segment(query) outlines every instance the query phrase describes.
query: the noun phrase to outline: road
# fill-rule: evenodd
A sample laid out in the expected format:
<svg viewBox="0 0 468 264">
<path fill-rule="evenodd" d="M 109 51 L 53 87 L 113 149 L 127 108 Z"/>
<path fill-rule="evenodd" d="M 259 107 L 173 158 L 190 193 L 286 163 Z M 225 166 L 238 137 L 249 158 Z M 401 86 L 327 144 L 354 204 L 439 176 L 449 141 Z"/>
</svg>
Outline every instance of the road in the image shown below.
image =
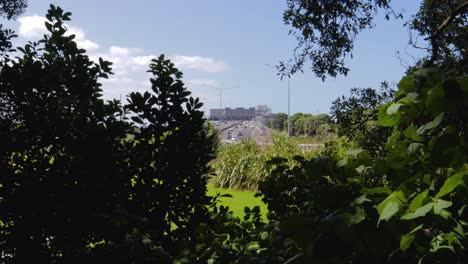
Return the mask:
<svg viewBox="0 0 468 264">
<path fill-rule="evenodd" d="M 259 121 L 220 121 L 215 123 L 215 127 L 220 131 L 220 135 L 223 143 L 235 143 L 248 138 L 255 140 L 258 144 L 266 144 L 271 143 L 271 135 L 273 132 L 272 130 L 266 127 Z"/>
</svg>

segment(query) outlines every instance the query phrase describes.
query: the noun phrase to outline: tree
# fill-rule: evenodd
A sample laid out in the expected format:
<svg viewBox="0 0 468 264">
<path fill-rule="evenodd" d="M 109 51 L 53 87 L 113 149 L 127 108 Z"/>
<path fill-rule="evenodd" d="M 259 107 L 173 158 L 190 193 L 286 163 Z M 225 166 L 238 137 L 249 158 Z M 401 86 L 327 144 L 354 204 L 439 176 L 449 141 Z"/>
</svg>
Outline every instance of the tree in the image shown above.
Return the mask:
<svg viewBox="0 0 468 264">
<path fill-rule="evenodd" d="M 13 19 L 20 15 L 24 12 L 27 7 L 27 0 L 0 0 L 0 16 L 4 17 L 8 19 Z"/>
<path fill-rule="evenodd" d="M 149 72 L 154 76 L 150 79 L 152 92 L 138 93 L 131 93 L 125 108 L 129 110 L 131 119 L 141 128 L 128 143 L 129 162 L 128 175 L 132 184 L 129 195 L 131 201 L 125 209 L 132 218 L 127 230 L 132 230 L 136 240 L 126 243 L 127 251 L 115 259 L 127 259 L 127 263 L 139 259 L 143 264 L 149 261 L 171 263 L 171 259 L 178 251 L 181 245 L 190 243 L 196 228 L 206 220 L 210 199 L 206 195 L 206 187 L 209 170 L 207 164 L 214 156 L 214 134 L 208 135 L 201 108 L 203 104 L 196 98 L 188 97 L 192 93 L 187 90 L 182 81 L 182 73 L 163 55 L 151 62 Z M 141 244 L 142 250 L 148 254 L 135 253 L 128 255 L 136 245 Z"/>
<path fill-rule="evenodd" d="M 427 0 L 422 2 L 418 12 L 409 23 L 409 28 L 430 43 L 428 47 L 420 46 L 421 44 L 417 42 L 416 38 L 410 39 L 410 43 L 413 47 L 427 50 L 428 55 L 419 60 L 412 68 L 425 67 L 438 67 L 446 70 L 451 69 L 457 69 L 464 73 L 468 73 L 467 63 L 468 55 L 468 45 L 465 40 L 468 39 L 468 31 L 466 28 L 468 21 L 466 14 L 468 10 L 468 1 L 462 0 Z"/>
<path fill-rule="evenodd" d="M 271 160 L 272 169 L 259 188 L 273 218 L 278 221 L 281 232 L 292 237 L 300 249 L 293 259 L 298 263 L 463 263 L 468 261 L 466 246 L 468 242 L 468 229 L 466 204 L 468 200 L 467 190 L 468 173 L 466 149 L 468 149 L 467 128 L 468 86 L 468 78 L 453 71 L 445 72 L 435 69 L 423 69 L 401 79 L 394 99 L 380 106 L 378 114 L 378 125 L 391 129 L 391 134 L 385 141 L 386 155 L 378 156 L 359 148 L 346 150 L 341 157 L 326 154 L 310 159 L 295 157 L 295 162 L 280 158 Z"/>
<path fill-rule="evenodd" d="M 205 219 L 209 198 L 205 196 L 206 186 L 207 163 L 213 156 L 213 140 L 207 134 L 198 99 L 191 98 L 181 79 L 183 74 L 162 56 L 150 63 L 152 92 L 131 93 L 125 106 L 116 100 L 104 102 L 99 79 L 108 77 L 111 73 L 111 63 L 100 59 L 96 63 L 91 61 L 84 50 L 78 48 L 73 35 L 67 36 L 65 24 L 72 14 L 52 5 L 47 14 L 46 28 L 50 31 L 43 39 L 17 49 L 22 53 L 9 61 L 3 57 L 0 69 L 0 159 L 0 254 L 3 263 L 29 263 L 32 258 L 37 263 L 171 263 L 170 259 L 178 252 L 178 245 L 189 243 L 196 227 Z"/>
<path fill-rule="evenodd" d="M 25 10 L 27 6 L 27 0 L 0 0 L 0 16 L 9 19 L 13 19 L 22 14 Z M 12 30 L 8 29 L 3 29 L 3 25 L 0 23 L 0 58 L 4 59 L 8 59 L 8 53 L 13 52 L 11 41 L 16 36 Z"/>
<path fill-rule="evenodd" d="M 278 69 L 282 75 L 290 75 L 302 70 L 307 60 L 312 62 L 312 71 L 323 80 L 328 76 L 346 75 L 349 70 L 346 66 L 344 61 L 347 56 L 351 57 L 355 38 L 362 30 L 373 27 L 373 20 L 379 10 L 384 10 L 387 21 L 391 17 L 402 18 L 401 14 L 395 12 L 390 5 L 391 0 L 371 0 L 321 1 L 299 0 L 287 0 L 288 6 L 283 15 L 284 22 L 291 27 L 290 33 L 297 38 L 298 44 L 294 51 L 294 61 L 290 63 L 280 62 Z M 410 19 L 409 28 L 428 41 L 429 47 L 419 47 L 419 43 L 414 46 L 428 51 L 427 56 L 415 64 L 419 67 L 428 67 L 441 66 L 463 68 L 466 73 L 467 46 L 466 41 L 467 36 L 466 25 L 467 21 L 466 14 L 468 7 L 468 0 L 423 0 L 419 12 Z M 415 44 L 413 40 L 409 43 Z"/>
<path fill-rule="evenodd" d="M 281 62 L 278 68 L 283 75 L 288 75 L 293 74 L 303 68 L 306 61 L 310 60 L 312 63 L 312 70 L 316 75 L 324 80 L 327 75 L 334 77 L 340 74 L 346 75 L 349 70 L 344 63 L 344 58 L 348 55 L 352 55 L 353 43 L 356 36 L 363 30 L 372 26 L 373 17 L 379 8 L 385 9 L 388 13 L 393 12 L 389 4 L 391 0 L 372 0 L 360 1 L 354 0 L 336 1 L 287 0 L 287 8 L 284 12 L 283 17 L 285 24 L 291 26 L 290 34 L 294 35 L 298 41 L 298 45 L 294 50 L 294 60 L 292 66 L 288 68 L 286 63 Z"/>
<path fill-rule="evenodd" d="M 392 99 L 393 91 L 389 89 L 387 84 L 383 82 L 381 92 L 368 88 L 363 89 L 355 88 L 351 89 L 351 94 L 348 98 L 343 96 L 332 102 L 331 115 L 338 125 L 338 135 L 345 136 L 354 141 L 358 142 L 360 146 L 372 153 L 377 154 L 382 151 L 386 140 L 390 132 L 388 128 L 377 126 L 377 115 L 379 110 L 382 105 Z"/>
<path fill-rule="evenodd" d="M 272 126 L 269 128 L 276 129 L 282 131 L 286 129 L 287 129 L 287 119 L 288 117 L 286 113 L 279 113 L 272 116 L 271 124 L 270 122 L 267 122 L 267 126 Z"/>
</svg>

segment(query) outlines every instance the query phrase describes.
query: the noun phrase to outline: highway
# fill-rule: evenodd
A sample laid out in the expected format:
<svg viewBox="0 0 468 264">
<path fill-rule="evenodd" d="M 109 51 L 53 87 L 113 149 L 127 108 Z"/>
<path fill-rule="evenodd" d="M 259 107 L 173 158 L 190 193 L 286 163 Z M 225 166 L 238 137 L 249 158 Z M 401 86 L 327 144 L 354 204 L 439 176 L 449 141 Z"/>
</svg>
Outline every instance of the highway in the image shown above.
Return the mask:
<svg viewBox="0 0 468 264">
<path fill-rule="evenodd" d="M 271 135 L 273 132 L 272 130 L 266 127 L 259 121 L 218 121 L 220 122 L 215 122 L 215 126 L 218 130 L 223 143 L 229 144 L 239 142 L 244 139 L 248 139 L 249 138 L 254 140 L 260 144 L 266 144 L 271 143 Z"/>
</svg>

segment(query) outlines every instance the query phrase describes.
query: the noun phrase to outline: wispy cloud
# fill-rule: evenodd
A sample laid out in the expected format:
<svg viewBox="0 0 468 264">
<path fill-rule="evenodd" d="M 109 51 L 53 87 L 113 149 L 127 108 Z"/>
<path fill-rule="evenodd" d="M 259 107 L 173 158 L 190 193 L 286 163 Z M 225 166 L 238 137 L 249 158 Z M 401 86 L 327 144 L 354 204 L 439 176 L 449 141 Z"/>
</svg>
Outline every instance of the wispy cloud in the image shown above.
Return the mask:
<svg viewBox="0 0 468 264">
<path fill-rule="evenodd" d="M 113 45 L 105 49 L 87 37 L 84 29 L 66 23 L 67 31 L 66 35 L 74 34 L 78 46 L 87 50 L 91 60 L 97 62 L 100 57 L 113 63 L 112 68 L 113 74 L 107 79 L 100 80 L 103 84 L 103 94 L 105 99 L 120 98 L 132 91 L 138 91 L 142 92 L 150 89 L 151 85 L 149 81 L 150 74 L 146 72 L 152 59 L 157 58 L 157 55 L 146 52 L 142 49 L 138 48 Z M 188 70 L 201 72 L 216 73 L 231 69 L 224 61 L 208 57 L 194 56 L 175 55 L 169 57 L 174 63 L 179 68 L 183 71 Z M 19 17 L 20 26 L 18 31 L 20 37 L 26 40 L 37 40 L 47 33 L 45 26 L 46 18 L 38 15 Z M 204 101 L 210 103 L 215 103 L 217 99 L 217 95 L 215 90 L 203 85 L 204 84 L 215 87 L 220 85 L 217 81 L 210 79 L 198 79 L 190 79 L 185 82 L 194 97 L 199 97 Z"/>
<path fill-rule="evenodd" d="M 222 72 L 231 68 L 223 61 L 207 57 L 193 56 L 189 56 L 177 55 L 172 57 L 174 64 L 182 69 L 190 69 L 203 71 L 208 72 Z"/>
<path fill-rule="evenodd" d="M 19 31 L 19 35 L 24 38 L 29 39 L 36 39 L 41 37 L 48 32 L 45 27 L 46 18 L 41 16 L 35 15 L 30 16 L 25 16 L 18 19 L 20 23 Z M 82 28 L 73 26 L 66 24 L 67 30 L 66 35 L 75 35 L 75 41 L 79 47 L 88 50 L 95 50 L 99 48 L 98 44 L 88 39 L 87 38 L 85 32 Z"/>
</svg>

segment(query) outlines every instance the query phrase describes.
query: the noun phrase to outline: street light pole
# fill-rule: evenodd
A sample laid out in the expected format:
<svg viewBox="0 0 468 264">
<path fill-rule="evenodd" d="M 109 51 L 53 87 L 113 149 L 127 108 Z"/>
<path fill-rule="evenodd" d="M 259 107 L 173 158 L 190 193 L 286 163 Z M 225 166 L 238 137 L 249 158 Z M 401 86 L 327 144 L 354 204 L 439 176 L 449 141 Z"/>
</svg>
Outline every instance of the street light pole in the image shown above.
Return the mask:
<svg viewBox="0 0 468 264">
<path fill-rule="evenodd" d="M 236 85 L 232 87 L 225 88 L 221 88 L 206 84 L 202 84 L 202 85 L 210 87 L 218 90 L 219 91 L 220 103 L 220 110 L 222 111 L 221 120 L 223 120 L 225 116 L 225 113 L 222 107 L 222 94 L 223 90 L 231 89 L 236 87 L 240 87 L 240 85 Z"/>
</svg>

